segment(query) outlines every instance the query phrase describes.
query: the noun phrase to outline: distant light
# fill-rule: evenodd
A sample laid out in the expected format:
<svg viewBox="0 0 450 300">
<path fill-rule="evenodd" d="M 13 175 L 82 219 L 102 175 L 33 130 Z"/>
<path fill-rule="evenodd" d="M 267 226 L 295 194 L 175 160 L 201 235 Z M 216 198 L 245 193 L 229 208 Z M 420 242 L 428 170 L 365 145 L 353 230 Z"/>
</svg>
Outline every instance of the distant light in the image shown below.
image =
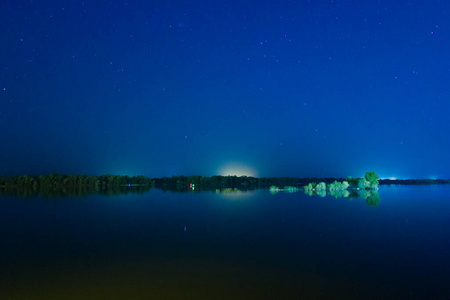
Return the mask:
<svg viewBox="0 0 450 300">
<path fill-rule="evenodd" d="M 398 180 L 398 177 L 380 177 L 380 180 Z"/>
<path fill-rule="evenodd" d="M 228 163 L 224 165 L 218 170 L 218 174 L 224 176 L 244 176 L 257 177 L 257 173 L 253 168 L 242 163 L 236 163 L 232 162 L 234 163 Z"/>
</svg>

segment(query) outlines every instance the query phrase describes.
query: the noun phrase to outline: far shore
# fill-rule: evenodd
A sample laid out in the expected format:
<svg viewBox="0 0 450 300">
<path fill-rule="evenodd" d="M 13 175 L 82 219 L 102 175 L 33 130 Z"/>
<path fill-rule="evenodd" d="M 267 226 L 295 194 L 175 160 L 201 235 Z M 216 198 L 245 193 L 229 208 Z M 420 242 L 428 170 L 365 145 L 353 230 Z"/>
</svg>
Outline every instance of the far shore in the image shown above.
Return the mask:
<svg viewBox="0 0 450 300">
<path fill-rule="evenodd" d="M 309 184 L 323 182 L 328 185 L 336 181 L 340 182 L 347 179 L 341 178 L 308 178 L 286 177 L 259 177 L 259 178 L 248 176 L 213 176 L 209 177 L 197 176 L 176 176 L 156 178 L 152 178 L 144 176 L 112 175 L 110 174 L 98 176 L 66 174 L 47 174 L 45 175 L 0 176 L 0 189 L 17 188 L 35 189 L 52 187 L 57 188 L 78 188 L 82 187 L 95 188 L 128 187 L 158 187 L 170 189 L 191 190 L 195 185 L 195 189 L 236 188 L 252 189 L 265 188 L 272 186 L 276 186 L 280 187 L 289 186 L 300 188 Z M 450 179 L 379 179 L 379 185 L 425 185 L 450 184 Z"/>
</svg>

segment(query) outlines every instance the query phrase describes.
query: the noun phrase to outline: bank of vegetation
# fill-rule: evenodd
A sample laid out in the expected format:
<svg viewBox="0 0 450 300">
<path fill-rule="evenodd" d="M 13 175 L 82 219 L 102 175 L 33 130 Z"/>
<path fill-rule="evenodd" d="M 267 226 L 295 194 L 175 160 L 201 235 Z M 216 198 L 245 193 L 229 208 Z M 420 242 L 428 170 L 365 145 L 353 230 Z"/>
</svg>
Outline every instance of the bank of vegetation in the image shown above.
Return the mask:
<svg viewBox="0 0 450 300">
<path fill-rule="evenodd" d="M 210 177 L 198 176 L 176 176 L 157 178 L 152 178 L 144 176 L 126 176 L 108 174 L 99 176 L 66 174 L 48 174 L 44 175 L 0 176 L 0 194 L 19 195 L 42 195 L 46 196 L 75 195 L 82 195 L 94 193 L 113 194 L 135 192 L 144 192 L 153 187 L 180 192 L 192 190 L 191 184 L 195 186 L 195 191 L 209 190 L 242 189 L 254 189 L 274 187 L 285 187 L 278 190 L 288 192 L 296 191 L 300 187 L 306 186 L 305 190 L 309 193 L 322 194 L 327 191 L 336 195 L 343 191 L 359 188 L 365 189 L 374 185 L 368 178 L 364 177 L 365 181 L 359 178 L 321 178 L 267 177 L 258 178 L 247 176 L 214 176 Z M 407 185 L 418 184 L 450 184 L 450 180 L 439 179 L 435 180 L 428 179 L 424 180 L 378 180 L 379 184 L 403 184 Z"/>
<path fill-rule="evenodd" d="M 0 176 L 0 194 L 23 196 L 43 195 L 47 197 L 56 197 L 66 195 L 85 195 L 94 193 L 113 194 L 148 191 L 151 187 L 180 192 L 191 191 L 195 185 L 195 191 L 209 190 L 216 191 L 225 191 L 239 189 L 250 189 L 267 188 L 272 185 L 291 186 L 298 186 L 299 178 L 285 177 L 259 178 L 244 176 L 214 176 L 210 177 L 196 176 L 176 176 L 157 178 L 153 178 L 142 176 L 129 176 L 111 175 L 109 174 L 100 176 L 82 175 L 46 174 L 48 175 L 38 175 L 8 176 L 10 177 Z"/>
<path fill-rule="evenodd" d="M 13 176 L 10 177 L 0 176 L 0 187 L 6 188 L 9 187 L 28 187 L 35 188 L 44 186 L 63 187 L 79 187 L 83 186 L 98 187 L 129 186 L 147 186 L 177 188 L 189 188 L 193 184 L 199 188 L 237 188 L 241 187 L 256 188 L 262 188 L 274 185 L 288 186 L 286 185 L 298 186 L 300 178 L 286 177 L 257 178 L 246 176 L 214 176 L 210 177 L 196 176 L 176 176 L 157 178 L 153 178 L 142 176 L 131 176 L 111 175 L 109 174 L 100 176 L 80 175 L 46 174 L 37 176 L 33 175 Z"/>
<path fill-rule="evenodd" d="M 446 184 L 450 184 L 450 179 L 382 179 L 379 181 L 380 185 L 431 185 Z"/>
<path fill-rule="evenodd" d="M 304 190 L 312 192 L 329 191 L 343 191 L 349 189 L 377 189 L 379 184 L 379 176 L 374 172 L 367 172 L 364 177 L 360 178 L 355 178 L 349 177 L 345 180 L 339 183 L 336 179 L 334 182 L 327 184 L 324 182 L 311 182 L 307 184 L 309 185 L 304 186 Z"/>
<path fill-rule="evenodd" d="M 341 182 L 335 181 L 331 183 L 327 184 L 324 182 L 311 182 L 304 186 L 304 192 L 310 196 L 317 195 L 324 198 L 327 194 L 338 198 L 342 197 L 347 198 L 361 198 L 365 199 L 368 205 L 377 206 L 380 201 L 379 192 L 378 194 L 379 176 L 374 172 L 367 172 L 363 178 L 353 178 L 349 177 Z"/>
</svg>

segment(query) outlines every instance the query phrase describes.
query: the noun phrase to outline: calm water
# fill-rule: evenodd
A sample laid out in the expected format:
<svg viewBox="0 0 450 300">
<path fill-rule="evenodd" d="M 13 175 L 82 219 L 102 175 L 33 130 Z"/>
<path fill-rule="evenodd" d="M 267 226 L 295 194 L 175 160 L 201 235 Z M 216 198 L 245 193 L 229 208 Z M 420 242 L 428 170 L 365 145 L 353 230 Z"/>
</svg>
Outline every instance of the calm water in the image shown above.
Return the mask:
<svg viewBox="0 0 450 300">
<path fill-rule="evenodd" d="M 410 187 L 381 187 L 379 206 L 370 206 L 362 199 L 307 196 L 301 192 L 290 194 L 280 193 L 272 195 L 266 190 L 217 194 L 213 192 L 189 193 L 172 193 L 154 189 L 147 193 L 110 196 L 100 195 L 52 199 L 0 197 L 0 236 L 2 241 L 0 251 L 0 299 L 450 299 L 450 186 L 414 186 Z"/>
</svg>

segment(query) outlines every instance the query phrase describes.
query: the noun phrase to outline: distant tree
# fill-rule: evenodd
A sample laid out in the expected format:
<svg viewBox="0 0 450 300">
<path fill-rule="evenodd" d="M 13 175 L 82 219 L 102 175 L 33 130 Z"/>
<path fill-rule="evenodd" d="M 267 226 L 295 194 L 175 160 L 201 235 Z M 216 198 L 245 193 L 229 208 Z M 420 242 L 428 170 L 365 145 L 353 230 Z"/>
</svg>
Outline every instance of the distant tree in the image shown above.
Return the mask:
<svg viewBox="0 0 450 300">
<path fill-rule="evenodd" d="M 365 179 L 366 178 L 361 178 L 360 180 L 359 178 L 358 187 L 361 189 L 365 189 L 369 187 L 370 187 L 370 182 Z"/>
<path fill-rule="evenodd" d="M 366 173 L 364 178 L 370 183 L 370 188 L 377 188 L 379 184 L 379 177 L 376 173 L 372 171 L 373 172 L 368 172 Z"/>
<path fill-rule="evenodd" d="M 63 182 L 65 185 L 74 186 L 77 184 L 77 176 L 75 175 L 69 174 L 71 175 L 67 175 L 65 179 L 64 178 Z"/>
<path fill-rule="evenodd" d="M 103 175 L 99 178 L 101 178 L 102 185 L 111 186 L 115 185 L 116 183 L 119 184 L 120 175 L 116 180 L 116 176 L 115 175 L 107 174 L 105 175 Z"/>
<path fill-rule="evenodd" d="M 345 181 L 350 185 L 348 186 L 354 188 L 358 187 L 359 179 L 357 178 L 353 178 L 349 176 L 350 177 L 347 177 Z"/>
<path fill-rule="evenodd" d="M 333 183 L 329 184 L 328 188 L 330 191 L 335 190 L 333 191 L 342 190 L 346 190 L 349 186 L 348 182 L 347 181 L 339 182 L 335 180 Z"/>
<path fill-rule="evenodd" d="M 315 189 L 317 190 L 315 191 L 325 191 L 326 189 L 326 184 L 323 182 L 319 182 L 321 183 L 318 183 Z"/>
<path fill-rule="evenodd" d="M 328 188 L 330 191 L 335 190 L 340 190 L 341 188 L 341 184 L 335 180 L 334 182 L 328 185 Z"/>
<path fill-rule="evenodd" d="M 310 183 L 306 186 L 304 186 L 305 191 L 310 191 L 310 192 L 314 191 L 315 188 L 312 183 Z"/>
<path fill-rule="evenodd" d="M 127 175 L 123 176 L 121 176 L 120 179 L 120 185 L 124 185 L 131 184 L 131 177 Z"/>
<path fill-rule="evenodd" d="M 278 192 L 280 190 L 279 187 L 273 185 L 271 186 L 270 186 L 269 190 L 273 192 Z"/>
</svg>

